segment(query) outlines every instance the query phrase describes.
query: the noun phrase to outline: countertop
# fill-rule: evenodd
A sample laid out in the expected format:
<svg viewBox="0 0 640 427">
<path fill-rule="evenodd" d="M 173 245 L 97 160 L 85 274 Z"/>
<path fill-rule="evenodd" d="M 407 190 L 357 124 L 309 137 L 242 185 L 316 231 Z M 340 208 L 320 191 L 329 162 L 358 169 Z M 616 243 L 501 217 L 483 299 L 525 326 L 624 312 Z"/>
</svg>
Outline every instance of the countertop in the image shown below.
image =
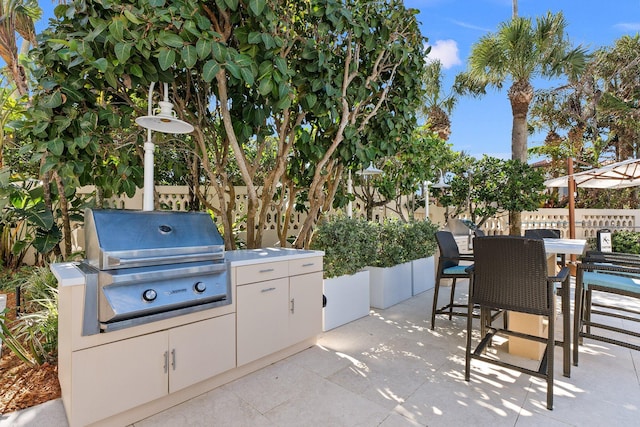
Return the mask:
<svg viewBox="0 0 640 427">
<path fill-rule="evenodd" d="M 225 251 L 225 259 L 233 266 L 247 265 L 259 263 L 264 263 L 276 261 L 285 261 L 298 258 L 304 258 L 315 257 L 324 255 L 324 251 L 303 250 L 284 248 L 260 248 L 262 249 L 239 250 Z"/>
<path fill-rule="evenodd" d="M 285 248 L 260 248 L 262 249 L 237 250 L 225 251 L 225 260 L 229 262 L 232 267 L 238 266 L 272 262 L 277 261 L 287 261 L 293 259 L 316 257 L 325 255 L 323 251 L 301 250 Z M 78 262 L 67 262 L 63 263 L 55 263 L 51 265 L 51 270 L 57 279 L 60 286 L 65 286 L 84 285 L 85 281 L 84 274 L 76 266 Z"/>
</svg>

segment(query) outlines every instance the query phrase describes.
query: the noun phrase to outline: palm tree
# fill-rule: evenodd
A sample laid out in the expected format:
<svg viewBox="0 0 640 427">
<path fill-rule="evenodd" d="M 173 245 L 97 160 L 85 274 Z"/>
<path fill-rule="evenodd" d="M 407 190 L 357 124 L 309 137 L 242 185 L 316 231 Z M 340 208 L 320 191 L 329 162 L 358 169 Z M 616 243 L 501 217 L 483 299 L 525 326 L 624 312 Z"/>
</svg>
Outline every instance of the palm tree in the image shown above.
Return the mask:
<svg viewBox="0 0 640 427">
<path fill-rule="evenodd" d="M 19 62 L 18 57 L 19 57 L 16 33 L 23 39 L 23 50 L 36 43 L 34 22 L 41 17 L 42 11 L 38 4 L 37 0 L 0 0 L 0 56 L 6 64 L 6 68 L 8 72 L 8 78 L 15 84 L 19 95 L 23 95 L 27 94 L 27 78 L 24 68 Z"/>
<path fill-rule="evenodd" d="M 442 139 L 446 141 L 449 137 L 451 132 L 451 124 L 449 116 L 452 112 L 457 100 L 455 94 L 444 95 L 442 91 L 442 63 L 438 60 L 430 61 L 425 70 L 425 108 L 424 113 L 427 118 L 427 123 L 432 131 L 433 131 Z"/>
<path fill-rule="evenodd" d="M 586 52 L 580 47 L 572 49 L 565 34 L 566 24 L 563 14 L 560 12 L 537 18 L 534 24 L 531 18 L 515 17 L 509 21 L 500 24 L 498 31 L 484 36 L 472 47 L 467 70 L 456 77 L 455 88 L 458 93 L 478 96 L 486 93 L 487 85 L 501 89 L 509 79 L 512 83 L 508 92 L 513 114 L 512 131 L 512 158 L 527 162 L 527 114 L 534 95 L 534 89 L 530 81 L 537 77 L 554 78 L 568 73 L 572 79 L 581 71 L 586 61 Z M 520 214 L 511 212 L 510 217 L 510 234 L 520 234 Z"/>
<path fill-rule="evenodd" d="M 639 101 L 640 85 L 638 78 L 640 71 L 640 35 L 636 34 L 635 36 L 624 36 L 617 40 L 612 47 L 600 49 L 595 54 L 595 65 L 597 76 L 602 83 L 602 99 L 598 105 L 600 114 L 604 123 L 609 126 L 611 143 L 615 149 L 616 161 L 636 157 L 640 154 L 640 114 Z"/>
</svg>

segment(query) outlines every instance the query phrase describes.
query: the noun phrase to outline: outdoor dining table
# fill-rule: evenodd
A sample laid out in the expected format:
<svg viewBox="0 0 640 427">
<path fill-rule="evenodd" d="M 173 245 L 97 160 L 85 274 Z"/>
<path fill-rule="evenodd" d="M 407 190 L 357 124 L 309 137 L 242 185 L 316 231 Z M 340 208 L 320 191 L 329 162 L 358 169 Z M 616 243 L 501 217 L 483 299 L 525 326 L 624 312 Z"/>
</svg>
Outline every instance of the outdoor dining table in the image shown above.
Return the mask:
<svg viewBox="0 0 640 427">
<path fill-rule="evenodd" d="M 585 239 L 545 238 L 544 240 L 547 257 L 548 274 L 552 276 L 556 274 L 557 268 L 556 258 L 558 254 L 573 255 L 582 255 L 585 251 L 587 242 Z M 540 336 L 544 336 L 547 323 L 543 316 L 521 313 L 509 312 L 509 317 L 510 327 L 521 332 Z M 509 337 L 509 353 L 512 354 L 540 361 L 546 345 L 515 337 Z M 563 337 L 563 339 L 569 339 L 569 337 Z"/>
</svg>

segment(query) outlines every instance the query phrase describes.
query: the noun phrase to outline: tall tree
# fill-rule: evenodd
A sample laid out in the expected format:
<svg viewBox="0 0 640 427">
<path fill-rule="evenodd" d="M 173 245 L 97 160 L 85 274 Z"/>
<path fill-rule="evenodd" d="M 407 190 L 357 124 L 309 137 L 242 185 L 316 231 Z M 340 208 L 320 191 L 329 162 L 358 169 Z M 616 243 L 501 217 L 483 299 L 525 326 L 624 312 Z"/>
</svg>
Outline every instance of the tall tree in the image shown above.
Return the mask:
<svg viewBox="0 0 640 427">
<path fill-rule="evenodd" d="M 457 76 L 455 86 L 459 94 L 484 95 L 488 86 L 501 89 L 508 80 L 512 82 L 508 92 L 513 114 L 512 131 L 512 159 L 527 162 L 527 114 L 534 95 L 534 89 L 530 81 L 537 77 L 554 78 L 566 73 L 572 74 L 580 72 L 585 63 L 585 51 L 581 47 L 572 48 L 565 33 L 567 24 L 561 12 L 556 14 L 549 13 L 533 22 L 531 18 L 517 17 L 500 25 L 498 31 L 484 36 L 472 47 L 467 70 Z M 521 234 L 521 219 L 519 213 L 514 212 L 510 217 L 510 234 Z"/>
<path fill-rule="evenodd" d="M 452 164 L 455 174 L 450 182 L 451 188 L 446 192 L 440 192 L 439 200 L 443 205 L 455 207 L 448 217 L 455 218 L 465 211 L 470 213 L 473 222 L 480 226 L 499 212 L 510 211 L 527 211 L 537 209 L 543 199 L 544 179 L 541 172 L 518 160 L 504 160 L 491 157 L 485 155 L 479 160 L 463 155 Z"/>
<path fill-rule="evenodd" d="M 34 54 L 34 62 L 41 65 L 40 79 L 47 82 L 38 89 L 36 104 L 30 113 L 29 137 L 33 138 L 34 160 L 43 160 L 42 171 L 55 171 L 68 186 L 95 181 L 118 192 L 133 190 L 139 182 L 140 163 L 134 157 L 146 133 L 132 123 L 132 118 L 146 111 L 147 88 L 151 82 L 169 82 L 171 100 L 179 116 L 195 125 L 194 133 L 180 139 L 181 148 L 192 150 L 223 208 L 214 213 L 223 223 L 227 245 L 233 242 L 234 219 L 229 213 L 237 202 L 232 185 L 243 182 L 249 190 L 243 202 L 247 213 L 247 242 L 250 247 L 260 246 L 264 218 L 272 207 L 283 207 L 297 195 L 308 204 L 309 215 L 299 235 L 299 245 L 305 245 L 319 213 L 331 202 L 345 162 L 365 162 L 392 152 L 414 127 L 418 101 L 422 99 L 421 87 L 425 40 L 420 34 L 414 11 L 405 9 L 401 1 L 329 0 L 267 0 L 199 2 L 194 0 L 130 0 L 106 4 L 100 1 L 79 0 L 56 7 L 57 22 L 43 36 L 44 43 Z M 156 134 L 153 139 L 160 145 L 165 138 Z"/>
</svg>

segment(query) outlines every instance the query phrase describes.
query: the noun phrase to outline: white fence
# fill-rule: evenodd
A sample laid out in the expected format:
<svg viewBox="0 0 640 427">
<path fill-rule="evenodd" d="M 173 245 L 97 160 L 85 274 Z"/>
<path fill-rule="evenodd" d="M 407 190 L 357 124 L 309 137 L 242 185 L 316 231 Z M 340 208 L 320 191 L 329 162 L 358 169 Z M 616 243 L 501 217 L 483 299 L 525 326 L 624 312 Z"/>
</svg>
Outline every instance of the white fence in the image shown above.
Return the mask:
<svg viewBox="0 0 640 427">
<path fill-rule="evenodd" d="M 576 223 L 576 238 L 591 238 L 596 237 L 597 231 L 601 229 L 638 231 L 638 226 L 640 222 L 640 209 L 575 209 Z M 568 209 L 546 208 L 531 212 L 522 212 L 522 230 L 545 228 L 559 229 L 564 237 L 569 237 L 569 214 Z M 186 211 L 190 200 L 187 186 L 156 186 L 157 195 L 162 208 L 177 211 Z M 106 201 L 106 207 L 130 209 L 142 209 L 142 191 L 138 190 L 133 198 L 119 197 Z M 487 235 L 502 234 L 508 234 L 508 216 L 506 213 L 490 219 L 481 227 Z M 278 244 L 276 229 L 277 225 L 277 218 L 275 208 L 264 223 L 265 231 L 264 246 L 273 246 Z M 236 187 L 236 217 L 240 218 L 246 211 L 246 204 L 247 196 L 246 187 Z M 378 222 L 390 217 L 397 217 L 398 213 L 390 207 L 374 208 L 373 219 Z M 305 213 L 295 213 L 289 219 L 290 233 L 295 235 L 305 218 Z M 429 218 L 444 227 L 444 208 L 431 205 Z M 363 214 L 364 203 L 359 199 L 354 204 L 354 212 Z M 424 206 L 416 211 L 415 218 L 420 219 L 424 218 Z M 83 187 L 78 193 L 89 194 L 94 190 L 90 187 Z M 209 201 L 216 207 L 217 199 L 211 195 Z M 403 216 L 408 217 L 406 210 Z"/>
<path fill-rule="evenodd" d="M 584 239 L 595 238 L 598 230 L 607 229 L 614 231 L 622 230 L 633 231 L 638 231 L 638 224 L 640 224 L 640 210 L 636 209 L 575 209 L 575 237 Z M 522 230 L 545 228 L 561 230 L 561 237 L 569 238 L 569 209 L 549 208 L 545 208 L 532 212 L 522 212 Z M 482 227 L 486 234 L 508 234 L 508 218 L 506 214 L 490 220 Z"/>
</svg>

